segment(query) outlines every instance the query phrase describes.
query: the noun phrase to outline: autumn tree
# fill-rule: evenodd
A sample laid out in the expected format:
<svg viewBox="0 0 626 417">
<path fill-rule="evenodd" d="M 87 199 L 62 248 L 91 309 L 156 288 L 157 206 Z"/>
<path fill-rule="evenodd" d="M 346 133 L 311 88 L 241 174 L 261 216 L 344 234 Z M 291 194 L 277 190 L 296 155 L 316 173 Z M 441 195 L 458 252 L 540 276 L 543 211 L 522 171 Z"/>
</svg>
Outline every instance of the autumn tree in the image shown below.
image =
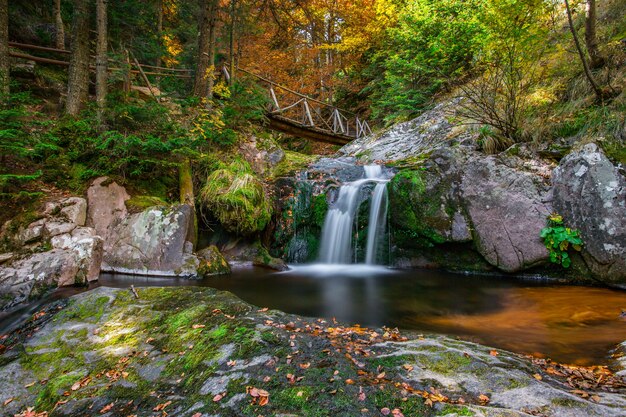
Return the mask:
<svg viewBox="0 0 626 417">
<path fill-rule="evenodd" d="M 8 0 L 0 0 L 0 94 L 9 94 L 9 78 L 10 64 L 8 52 Z"/>
<path fill-rule="evenodd" d="M 90 0 L 74 0 L 74 15 L 72 27 L 73 37 L 72 42 L 70 64 L 68 72 L 68 89 L 66 107 L 66 113 L 70 115 L 77 115 L 82 108 L 88 97 L 89 77 L 89 20 Z"/>
</svg>

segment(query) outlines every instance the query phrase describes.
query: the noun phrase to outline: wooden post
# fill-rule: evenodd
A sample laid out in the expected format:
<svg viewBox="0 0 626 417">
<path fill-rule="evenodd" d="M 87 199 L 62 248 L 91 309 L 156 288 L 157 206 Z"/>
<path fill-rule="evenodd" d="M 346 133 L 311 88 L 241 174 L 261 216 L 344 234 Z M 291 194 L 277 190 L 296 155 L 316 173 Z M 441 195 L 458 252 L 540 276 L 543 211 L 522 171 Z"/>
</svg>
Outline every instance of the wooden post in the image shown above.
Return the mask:
<svg viewBox="0 0 626 417">
<path fill-rule="evenodd" d="M 126 95 L 130 94 L 131 88 L 131 66 L 130 62 L 129 53 L 127 49 L 123 49 L 124 66 L 123 69 L 123 90 Z"/>
<path fill-rule="evenodd" d="M 276 108 L 276 111 L 280 111 L 281 109 L 276 96 L 275 93 L 275 92 L 272 86 L 270 86 L 270 94 L 274 104 Z"/>
<path fill-rule="evenodd" d="M 310 127 L 311 126 L 315 126 L 314 121 L 313 121 L 309 106 L 307 99 L 305 98 L 303 102 L 304 103 L 304 107 L 306 118 L 308 119 Z"/>
<path fill-rule="evenodd" d="M 152 86 L 141 66 L 135 57 L 133 55 L 133 60 L 141 75 L 144 81 L 148 87 L 153 98 L 158 102 L 158 99 L 155 94 L 152 88 Z"/>
</svg>

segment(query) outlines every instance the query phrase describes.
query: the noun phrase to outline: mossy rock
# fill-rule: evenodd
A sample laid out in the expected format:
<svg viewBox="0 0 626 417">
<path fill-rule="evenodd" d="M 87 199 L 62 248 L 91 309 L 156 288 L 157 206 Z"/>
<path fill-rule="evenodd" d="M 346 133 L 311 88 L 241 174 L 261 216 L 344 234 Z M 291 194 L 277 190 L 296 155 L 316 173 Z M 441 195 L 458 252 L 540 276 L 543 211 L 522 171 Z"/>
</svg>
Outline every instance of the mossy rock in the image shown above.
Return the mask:
<svg viewBox="0 0 626 417">
<path fill-rule="evenodd" d="M 200 260 L 200 264 L 198 268 L 198 274 L 202 276 L 223 275 L 232 273 L 230 266 L 219 250 L 214 244 L 197 252 L 196 254 Z"/>
<path fill-rule="evenodd" d="M 125 201 L 125 204 L 130 213 L 138 213 L 143 211 L 151 207 L 159 206 L 162 207 L 168 207 L 169 205 L 167 202 L 159 197 L 153 196 L 140 195 L 136 195 Z"/>
</svg>

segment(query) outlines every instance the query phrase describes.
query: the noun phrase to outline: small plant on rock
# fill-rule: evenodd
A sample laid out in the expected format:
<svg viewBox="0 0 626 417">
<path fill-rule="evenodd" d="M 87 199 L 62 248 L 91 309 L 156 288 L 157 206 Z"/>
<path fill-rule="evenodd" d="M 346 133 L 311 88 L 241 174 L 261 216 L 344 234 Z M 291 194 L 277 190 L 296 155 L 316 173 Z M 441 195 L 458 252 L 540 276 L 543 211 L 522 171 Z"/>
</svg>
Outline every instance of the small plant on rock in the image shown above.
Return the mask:
<svg viewBox="0 0 626 417">
<path fill-rule="evenodd" d="M 581 250 L 583 243 L 579 231 L 565 227 L 562 216 L 554 213 L 548 217 L 547 227 L 543 228 L 540 235 L 544 239 L 544 243 L 550 254 L 550 258 L 551 262 L 559 264 L 567 269 L 571 264 L 571 259 L 568 253 L 570 247 L 577 251 Z"/>
</svg>

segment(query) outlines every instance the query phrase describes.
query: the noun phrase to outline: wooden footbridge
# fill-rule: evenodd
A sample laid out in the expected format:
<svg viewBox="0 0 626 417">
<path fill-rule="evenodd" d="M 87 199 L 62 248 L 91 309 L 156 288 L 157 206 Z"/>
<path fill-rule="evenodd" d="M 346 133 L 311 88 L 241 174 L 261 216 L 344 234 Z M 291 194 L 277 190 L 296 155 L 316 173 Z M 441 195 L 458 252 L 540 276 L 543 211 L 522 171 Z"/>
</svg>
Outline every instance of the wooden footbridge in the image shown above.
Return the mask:
<svg viewBox="0 0 626 417">
<path fill-rule="evenodd" d="M 361 119 L 354 113 L 336 107 L 330 104 L 305 95 L 281 85 L 261 76 L 242 68 L 237 68 L 237 71 L 245 73 L 267 88 L 269 103 L 266 115 L 269 121 L 269 128 L 286 134 L 311 140 L 339 145 L 344 145 L 355 139 L 372 134 L 371 129 L 367 121 Z M 153 89 L 147 76 L 151 75 L 161 77 L 192 78 L 192 70 L 186 69 L 174 69 L 141 64 L 133 58 L 135 70 L 130 63 L 125 63 L 127 72 L 140 74 L 151 93 Z M 54 65 L 69 66 L 69 62 L 65 60 L 53 59 L 19 52 L 11 51 L 10 55 L 14 57 Z M 16 49 L 57 54 L 66 56 L 71 52 L 60 49 L 10 42 L 10 46 Z M 230 81 L 230 75 L 224 66 L 219 75 Z M 113 71 L 124 71 L 123 68 L 109 67 Z"/>
</svg>

